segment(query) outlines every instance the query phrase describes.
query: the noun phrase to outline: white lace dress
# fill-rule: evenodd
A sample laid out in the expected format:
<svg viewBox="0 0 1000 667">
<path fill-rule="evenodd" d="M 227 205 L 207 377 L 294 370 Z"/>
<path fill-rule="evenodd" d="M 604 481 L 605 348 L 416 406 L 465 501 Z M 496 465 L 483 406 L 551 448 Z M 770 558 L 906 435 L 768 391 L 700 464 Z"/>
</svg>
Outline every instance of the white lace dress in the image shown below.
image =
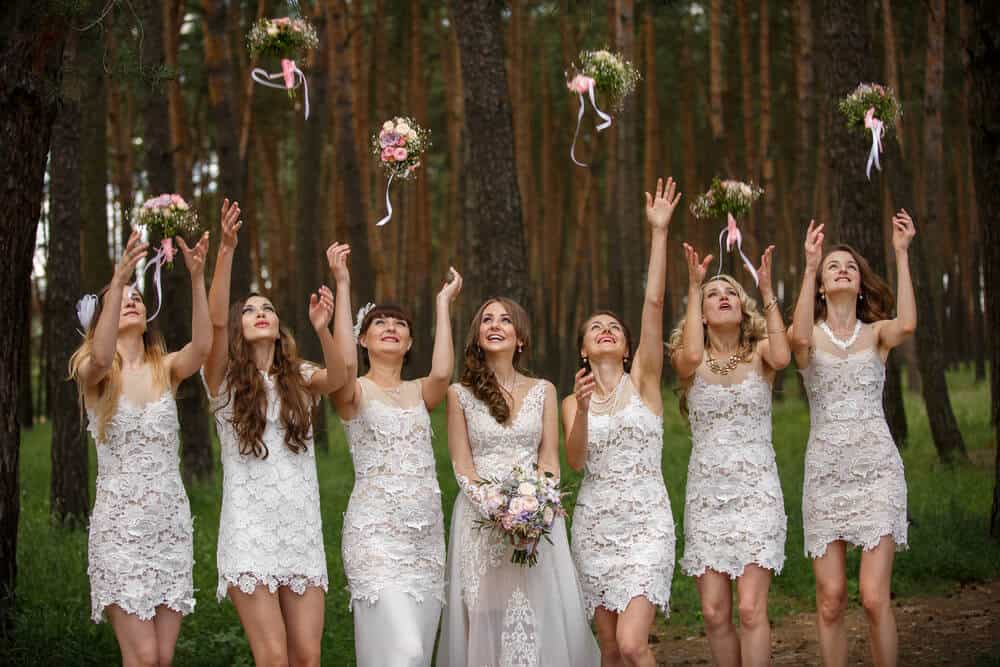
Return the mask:
<svg viewBox="0 0 1000 667">
<path fill-rule="evenodd" d="M 90 521 L 88 547 L 88 572 L 91 586 L 92 620 L 102 621 L 105 607 L 115 605 L 143 620 L 153 619 L 159 604 L 185 615 L 193 611 L 195 604 L 193 588 L 193 527 L 189 503 L 179 470 L 179 425 L 174 398 L 168 389 L 159 399 L 142 406 L 133 405 L 126 397 L 120 397 L 116 411 L 107 424 L 104 440 L 98 440 L 95 414 L 88 409 L 88 429 L 96 444 L 98 464 L 95 502 Z"/>
<path fill-rule="evenodd" d="M 903 465 L 884 416 L 882 399 L 885 374 L 885 366 L 872 339 L 867 348 L 848 353 L 817 348 L 812 352 L 809 365 L 802 372 L 810 404 L 811 425 L 805 464 L 803 515 L 806 554 L 814 559 L 823 556 L 829 543 L 840 539 L 866 550 L 875 548 L 883 536 L 890 535 L 899 550 L 907 547 L 907 493 Z"/>
<path fill-rule="evenodd" d="M 689 462 L 685 504 L 685 549 L 681 564 L 684 574 L 701 577 L 708 568 L 735 578 L 742 575 L 746 566 L 752 564 L 780 573 L 784 563 L 787 521 L 772 441 L 772 386 L 755 370 L 747 368 L 748 372 L 742 380 L 729 384 L 707 380 L 697 372 L 686 397 L 693 444 Z"/>
<path fill-rule="evenodd" d="M 572 550 L 579 572 L 588 612 L 592 617 L 597 606 L 616 612 L 623 612 L 632 598 L 642 596 L 668 614 L 675 555 L 675 526 L 662 471 L 663 419 L 644 404 L 626 373 L 616 387 L 614 403 L 607 414 L 596 414 L 592 402 L 588 416 L 588 437 L 585 475 L 579 491 L 572 522 Z"/>
<path fill-rule="evenodd" d="M 511 564 L 512 547 L 487 530 L 479 530 L 474 523 L 481 515 L 463 492 L 456 499 L 451 526 L 448 571 L 448 597 L 438 654 L 437 667 L 530 667 L 551 666 L 596 667 L 600 661 L 599 651 L 587 620 L 586 611 L 567 540 L 565 522 L 558 518 L 551 534 L 552 544 L 542 540 L 538 552 L 538 564 L 531 568 Z M 453 385 L 463 409 L 477 475 L 487 478 L 505 478 L 516 465 L 530 471 L 536 467 L 541 439 L 546 381 L 538 381 L 527 393 L 516 415 L 506 424 L 498 424 L 486 406 L 461 385 Z"/>
<path fill-rule="evenodd" d="M 355 483 L 344 519 L 342 538 L 342 553 L 355 619 L 355 648 L 359 666 L 430 666 L 444 597 L 445 542 L 440 490 L 436 476 L 430 417 L 424 404 L 419 381 L 404 382 L 394 396 L 366 378 L 360 378 L 361 406 L 354 418 L 343 422 L 354 465 Z"/>
<path fill-rule="evenodd" d="M 295 453 L 286 446 L 280 414 L 280 404 L 273 378 L 262 372 L 267 394 L 267 424 L 262 438 L 269 452 L 266 458 L 240 454 L 238 441 L 230 420 L 233 412 L 226 382 L 222 383 L 216 396 L 209 394 L 219 437 L 223 470 L 223 493 L 217 549 L 218 584 L 216 594 L 219 601 L 227 597 L 230 585 L 250 595 L 259 584 L 274 592 L 282 585 L 302 595 L 308 587 L 320 587 L 326 592 L 328 585 L 314 447 L 310 433 L 305 452 Z M 303 377 L 310 377 L 315 368 L 304 364 L 301 370 Z"/>
</svg>

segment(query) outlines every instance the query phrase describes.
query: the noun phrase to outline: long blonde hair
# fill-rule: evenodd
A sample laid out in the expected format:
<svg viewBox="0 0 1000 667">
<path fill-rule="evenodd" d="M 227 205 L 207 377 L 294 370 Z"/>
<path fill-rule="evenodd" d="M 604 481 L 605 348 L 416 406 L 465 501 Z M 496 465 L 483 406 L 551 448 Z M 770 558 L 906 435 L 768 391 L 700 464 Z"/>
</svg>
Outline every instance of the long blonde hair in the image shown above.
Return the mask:
<svg viewBox="0 0 1000 667">
<path fill-rule="evenodd" d="M 97 384 L 98 400 L 94 410 L 96 421 L 97 441 L 104 440 L 108 423 L 116 411 L 121 393 L 121 380 L 122 358 L 116 348 L 111 369 Z M 69 379 L 74 380 L 77 384 L 81 413 L 84 412 L 86 390 L 79 378 L 80 369 L 85 361 L 91 357 L 95 330 L 104 306 L 105 298 L 111 286 L 106 286 L 99 292 L 96 310 L 87 330 L 84 335 L 84 340 L 69 359 Z M 142 333 L 144 352 L 144 362 L 152 365 L 153 379 L 157 390 L 169 386 L 168 372 L 164 361 L 166 350 L 162 337 L 155 331 L 148 329 Z"/>
<path fill-rule="evenodd" d="M 723 281 L 735 289 L 741 306 L 742 317 L 740 325 L 739 350 L 749 349 L 751 353 L 755 352 L 759 342 L 767 338 L 767 332 L 766 321 L 760 312 L 756 300 L 751 297 L 737 280 L 728 274 L 719 274 L 705 280 L 701 286 L 702 304 L 704 300 L 705 291 L 708 285 L 716 281 Z M 667 354 L 671 357 L 683 348 L 683 333 L 686 317 L 682 317 L 670 335 L 667 345 Z M 686 396 L 690 385 L 689 381 L 683 383 L 679 390 L 679 403 L 682 414 L 687 414 Z M 704 338 L 703 342 L 707 349 L 709 342 L 707 325 L 703 329 Z"/>
</svg>

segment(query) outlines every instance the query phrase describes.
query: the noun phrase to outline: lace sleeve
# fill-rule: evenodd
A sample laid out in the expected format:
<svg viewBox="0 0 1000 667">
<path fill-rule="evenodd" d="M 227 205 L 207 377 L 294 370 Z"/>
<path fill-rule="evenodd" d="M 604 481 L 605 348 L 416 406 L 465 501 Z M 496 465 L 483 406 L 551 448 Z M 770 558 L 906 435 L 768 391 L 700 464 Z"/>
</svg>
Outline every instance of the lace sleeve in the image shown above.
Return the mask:
<svg viewBox="0 0 1000 667">
<path fill-rule="evenodd" d="M 466 497 L 481 516 L 487 519 L 490 519 L 490 514 L 487 510 L 484 503 L 486 489 L 490 484 L 478 483 L 461 474 L 456 469 L 455 473 L 459 486 Z"/>
</svg>

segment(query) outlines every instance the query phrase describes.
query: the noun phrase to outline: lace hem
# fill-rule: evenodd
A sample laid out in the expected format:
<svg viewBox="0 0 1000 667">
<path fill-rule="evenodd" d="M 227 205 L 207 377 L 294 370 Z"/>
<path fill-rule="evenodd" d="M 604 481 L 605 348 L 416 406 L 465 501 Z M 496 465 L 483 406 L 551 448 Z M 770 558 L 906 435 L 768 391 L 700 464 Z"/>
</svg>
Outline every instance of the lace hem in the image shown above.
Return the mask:
<svg viewBox="0 0 1000 667">
<path fill-rule="evenodd" d="M 643 597 L 656 607 L 660 609 L 665 617 L 669 617 L 670 613 L 669 603 L 671 592 L 669 580 L 665 590 L 653 591 L 651 586 L 638 585 L 600 594 L 584 592 L 584 600 L 589 620 L 593 619 L 597 607 L 602 607 L 613 613 L 620 613 L 624 612 L 631 600 L 637 597 Z"/>
<path fill-rule="evenodd" d="M 303 575 L 299 574 L 281 575 L 270 575 L 245 572 L 237 574 L 224 574 L 220 573 L 217 590 L 217 601 L 221 601 L 227 597 L 229 587 L 235 587 L 245 594 L 252 594 L 258 585 L 266 586 L 269 592 L 274 593 L 278 588 L 283 586 L 288 588 L 298 595 L 303 595 L 307 587 L 317 587 L 322 589 L 324 593 L 328 591 L 328 575 Z"/>
<path fill-rule="evenodd" d="M 740 563 L 731 562 L 724 564 L 699 558 L 682 559 L 681 566 L 682 571 L 686 576 L 699 577 L 704 575 L 708 569 L 727 575 L 733 580 L 743 576 L 746 567 L 750 565 L 756 565 L 764 569 L 771 570 L 774 576 L 780 575 L 785 561 L 784 555 L 769 558 L 765 557 L 752 558 Z"/>
<path fill-rule="evenodd" d="M 872 534 L 861 536 L 857 535 L 833 534 L 820 537 L 813 537 L 807 540 L 806 550 L 806 556 L 813 559 L 817 559 L 824 556 L 829 545 L 835 541 L 843 541 L 852 547 L 859 547 L 864 551 L 870 551 L 876 548 L 883 537 L 888 536 L 892 537 L 897 553 L 909 549 L 906 528 L 898 528 L 875 531 L 877 535 Z"/>
<path fill-rule="evenodd" d="M 381 586 L 365 591 L 353 589 L 349 586 L 344 587 L 351 594 L 347 604 L 353 612 L 353 602 L 364 602 L 371 606 L 377 604 L 383 590 L 396 590 L 409 596 L 418 604 L 422 604 L 429 598 L 436 601 L 442 605 L 446 605 L 444 586 L 442 582 L 441 586 L 426 588 L 387 586 Z"/>
<path fill-rule="evenodd" d="M 92 613 L 91 618 L 94 623 L 100 623 L 105 621 L 104 612 L 105 608 L 112 605 L 118 605 L 124 612 L 137 616 L 140 620 L 147 621 L 153 619 L 156 614 L 156 607 L 165 606 L 183 616 L 190 614 L 194 611 L 196 601 L 194 597 L 167 598 L 163 597 L 153 603 L 145 598 L 141 600 L 131 599 L 126 599 L 116 596 L 108 596 L 92 595 Z"/>
</svg>

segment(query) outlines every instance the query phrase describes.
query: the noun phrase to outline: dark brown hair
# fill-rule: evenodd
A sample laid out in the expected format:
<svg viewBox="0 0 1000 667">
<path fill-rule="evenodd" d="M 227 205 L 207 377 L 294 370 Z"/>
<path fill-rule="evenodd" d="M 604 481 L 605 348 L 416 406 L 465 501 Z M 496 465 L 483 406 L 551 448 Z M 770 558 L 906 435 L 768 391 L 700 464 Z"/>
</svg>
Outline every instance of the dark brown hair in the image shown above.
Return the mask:
<svg viewBox="0 0 1000 667">
<path fill-rule="evenodd" d="M 226 404 L 232 403 L 233 409 L 229 421 L 236 434 L 241 455 L 267 458 L 269 451 L 262 438 L 267 424 L 267 394 L 264 381 L 252 358 L 251 348 L 243 335 L 242 312 L 247 300 L 260 294 L 252 293 L 245 298 L 234 303 L 230 309 L 228 325 L 229 345 L 229 363 L 226 376 L 228 395 Z M 280 417 L 285 433 L 285 444 L 293 453 L 305 452 L 311 433 L 311 408 L 308 393 L 301 374 L 302 359 L 298 356 L 296 343 L 290 333 L 279 326 L 279 338 L 274 342 L 275 350 L 272 372 L 280 408 Z"/>
<path fill-rule="evenodd" d="M 850 245 L 838 244 L 829 250 L 824 256 L 816 276 L 814 311 L 814 322 L 826 319 L 827 311 L 826 299 L 821 293 L 823 271 L 822 266 L 832 253 L 840 251 L 849 253 L 858 265 L 861 281 L 861 285 L 856 306 L 856 317 L 864 323 L 870 323 L 891 318 L 895 305 L 895 298 L 888 283 L 874 272 L 864 257 Z"/>
<path fill-rule="evenodd" d="M 625 336 L 626 350 L 623 365 L 626 373 L 630 372 L 631 366 L 634 359 L 634 351 L 632 335 L 628 326 L 618 314 L 610 310 L 605 309 L 596 311 L 590 314 L 578 327 L 577 350 L 582 348 L 588 322 L 598 316 L 608 316 L 612 318 L 621 326 Z"/>
<path fill-rule="evenodd" d="M 359 333 L 359 338 L 365 334 L 372 323 L 375 319 L 387 317 L 406 322 L 412 341 L 413 335 L 413 326 L 412 317 L 397 304 L 386 303 L 377 305 L 368 312 L 364 318 Z M 361 351 L 361 359 L 364 365 L 365 371 L 370 367 L 370 360 L 367 348 L 359 344 Z M 407 365 L 410 359 L 410 349 L 405 354 L 403 360 L 403 367 Z"/>
<path fill-rule="evenodd" d="M 526 375 L 531 375 L 524 365 L 530 353 L 530 318 L 525 309 L 511 299 L 503 297 L 491 297 L 484 301 L 472 318 L 466 339 L 464 355 L 465 359 L 465 366 L 460 380 L 462 385 L 470 388 L 474 396 L 486 404 L 491 414 L 499 423 L 504 424 L 510 419 L 510 406 L 505 399 L 504 394 L 493 372 L 485 362 L 485 355 L 478 342 L 480 326 L 485 309 L 492 303 L 500 303 L 507 311 L 511 317 L 518 340 L 522 343 L 521 349 L 515 351 L 513 358 L 513 365 L 516 371 Z"/>
</svg>

